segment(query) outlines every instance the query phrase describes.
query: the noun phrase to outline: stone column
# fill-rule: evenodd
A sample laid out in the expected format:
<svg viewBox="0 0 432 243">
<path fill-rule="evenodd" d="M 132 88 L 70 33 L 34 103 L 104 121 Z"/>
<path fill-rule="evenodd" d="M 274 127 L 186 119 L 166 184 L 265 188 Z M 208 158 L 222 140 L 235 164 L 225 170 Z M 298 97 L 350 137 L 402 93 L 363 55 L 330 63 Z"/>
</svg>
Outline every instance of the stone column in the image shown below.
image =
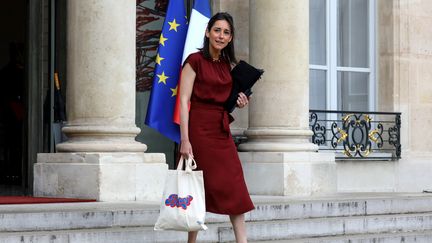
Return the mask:
<svg viewBox="0 0 432 243">
<path fill-rule="evenodd" d="M 319 148 L 308 140 L 312 135 L 308 122 L 309 106 L 309 10 L 308 1 L 288 0 L 250 0 L 250 62 L 257 67 L 263 68 L 265 72 L 263 77 L 256 85 L 249 109 L 249 128 L 245 133 L 248 138 L 248 142 L 240 145 L 239 149 L 246 152 L 240 155 L 243 162 L 247 181 L 251 194 L 302 195 L 307 195 L 318 192 L 328 192 L 335 191 L 336 181 L 334 154 L 323 154 L 315 152 Z"/>
<path fill-rule="evenodd" d="M 135 86 L 136 0 L 102 0 L 96 1 L 74 0 L 67 3 L 67 75 L 68 79 L 67 94 L 67 110 L 68 122 L 63 131 L 68 137 L 67 141 L 58 145 L 57 151 L 65 153 L 47 154 L 39 154 L 35 170 L 34 193 L 38 196 L 93 198 L 102 201 L 135 200 L 160 200 L 164 177 L 167 167 L 163 154 L 145 154 L 146 145 L 134 140 L 140 129 L 135 126 Z"/>
<path fill-rule="evenodd" d="M 57 146 L 57 151 L 72 152 L 82 151 L 89 152 L 102 152 L 121 151 L 142 152 L 146 150 L 146 145 L 137 142 L 133 139 L 141 130 L 135 126 L 135 50 L 136 34 L 135 16 L 136 7 L 132 0 L 122 1 L 109 0 L 99 1 L 75 1 L 68 1 L 67 11 L 68 16 L 67 29 L 68 33 L 67 54 L 67 108 L 68 122 L 62 131 L 69 137 L 68 141 Z"/>
</svg>

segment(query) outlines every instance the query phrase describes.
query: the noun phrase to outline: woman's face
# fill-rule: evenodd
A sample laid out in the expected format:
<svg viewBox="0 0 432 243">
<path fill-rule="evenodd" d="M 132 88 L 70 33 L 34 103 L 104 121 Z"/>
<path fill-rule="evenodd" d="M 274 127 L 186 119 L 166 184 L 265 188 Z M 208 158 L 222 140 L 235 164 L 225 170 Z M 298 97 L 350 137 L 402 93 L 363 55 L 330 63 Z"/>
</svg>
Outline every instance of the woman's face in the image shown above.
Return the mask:
<svg viewBox="0 0 432 243">
<path fill-rule="evenodd" d="M 219 53 L 222 49 L 226 47 L 232 39 L 232 35 L 231 30 L 229 23 L 225 20 L 217 20 L 211 28 L 210 31 L 206 30 L 206 37 L 209 38 L 210 48 Z"/>
</svg>

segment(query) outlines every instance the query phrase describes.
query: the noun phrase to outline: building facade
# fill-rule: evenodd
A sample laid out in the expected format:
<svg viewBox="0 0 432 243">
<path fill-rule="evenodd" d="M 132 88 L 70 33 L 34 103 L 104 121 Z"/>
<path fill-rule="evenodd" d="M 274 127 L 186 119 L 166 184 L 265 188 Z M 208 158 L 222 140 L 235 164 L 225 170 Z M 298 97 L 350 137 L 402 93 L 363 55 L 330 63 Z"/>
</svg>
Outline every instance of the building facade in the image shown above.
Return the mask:
<svg viewBox="0 0 432 243">
<path fill-rule="evenodd" d="M 427 109 L 431 108 L 432 44 L 428 27 L 432 20 L 428 14 L 432 8 L 432 4 L 425 0 L 315 0 L 305 1 L 283 0 L 212 0 L 212 12 L 227 11 L 234 16 L 236 31 L 236 49 L 238 57 L 264 69 L 265 74 L 255 87 L 249 107 L 234 113 L 236 120 L 232 125 L 233 135 L 246 137 L 238 147 L 247 183 L 251 194 L 266 195 L 303 196 L 341 192 L 419 192 L 432 188 L 432 181 L 428 175 L 432 170 L 432 155 L 429 150 L 428 122 L 432 119 Z M 67 1 L 56 5 L 55 1 L 40 0 L 27 3 L 27 39 L 22 38 L 26 45 L 27 71 L 25 103 L 26 116 L 23 143 L 24 153 L 21 186 L 39 196 L 95 198 L 102 201 L 133 200 L 158 200 L 169 163 L 173 162 L 175 145 L 143 125 L 148 92 L 137 92 L 137 36 L 140 32 L 136 25 L 147 11 L 140 12 L 137 6 L 147 6 L 163 9 L 163 1 Z M 56 121 L 54 112 L 48 112 L 49 122 L 44 121 L 44 97 L 50 94 L 45 112 L 55 105 L 54 72 L 58 72 L 63 85 L 61 92 L 66 101 L 67 121 Z M 54 138 L 54 131 L 59 131 L 60 126 L 68 139 Z M 322 130 L 314 124 L 315 119 L 321 121 Z M 156 31 L 159 20 L 151 23 Z M 191 1 L 185 1 L 190 7 Z"/>
</svg>

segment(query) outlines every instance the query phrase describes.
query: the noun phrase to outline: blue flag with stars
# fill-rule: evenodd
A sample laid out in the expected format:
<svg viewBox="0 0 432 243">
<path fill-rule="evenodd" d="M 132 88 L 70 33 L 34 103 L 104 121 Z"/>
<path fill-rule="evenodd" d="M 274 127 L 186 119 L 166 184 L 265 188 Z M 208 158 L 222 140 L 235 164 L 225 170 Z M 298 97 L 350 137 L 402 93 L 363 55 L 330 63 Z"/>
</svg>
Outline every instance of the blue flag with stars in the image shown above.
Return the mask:
<svg viewBox="0 0 432 243">
<path fill-rule="evenodd" d="M 178 143 L 180 142 L 180 130 L 179 125 L 173 122 L 173 113 L 174 111 L 182 62 L 182 57 L 188 25 L 187 24 L 186 13 L 183 0 L 170 0 L 169 3 L 166 16 L 160 37 L 156 59 L 156 63 L 152 88 L 149 101 L 145 123 L 165 136 Z"/>
</svg>

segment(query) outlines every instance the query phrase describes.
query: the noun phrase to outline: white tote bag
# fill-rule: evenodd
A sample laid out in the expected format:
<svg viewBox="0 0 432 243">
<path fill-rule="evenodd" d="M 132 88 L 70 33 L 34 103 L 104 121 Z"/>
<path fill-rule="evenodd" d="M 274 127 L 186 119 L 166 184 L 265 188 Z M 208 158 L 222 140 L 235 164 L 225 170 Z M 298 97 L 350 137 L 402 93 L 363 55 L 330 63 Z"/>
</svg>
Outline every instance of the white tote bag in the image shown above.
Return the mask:
<svg viewBox="0 0 432 243">
<path fill-rule="evenodd" d="M 204 223 L 206 213 L 203 175 L 203 171 L 193 171 L 197 167 L 194 159 L 190 157 L 187 160 L 181 157 L 176 170 L 169 170 L 166 178 L 162 202 L 160 206 L 160 214 L 155 225 L 154 230 L 165 230 L 188 231 L 206 230 L 207 228 Z M 182 169 L 185 163 L 185 170 Z"/>
</svg>

